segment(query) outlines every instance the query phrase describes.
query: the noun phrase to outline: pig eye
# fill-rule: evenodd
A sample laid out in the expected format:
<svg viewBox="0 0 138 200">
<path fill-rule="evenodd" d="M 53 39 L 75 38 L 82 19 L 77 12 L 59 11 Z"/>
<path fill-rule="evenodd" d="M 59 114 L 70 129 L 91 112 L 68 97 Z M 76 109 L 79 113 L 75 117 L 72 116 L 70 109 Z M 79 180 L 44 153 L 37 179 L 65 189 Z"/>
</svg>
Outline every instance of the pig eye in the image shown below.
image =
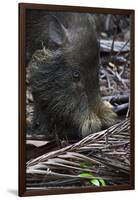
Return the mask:
<svg viewBox="0 0 138 200">
<path fill-rule="evenodd" d="M 73 77 L 73 78 L 75 81 L 79 81 L 80 79 L 80 72 L 78 71 L 73 71 L 73 75 L 72 73 Z"/>
</svg>

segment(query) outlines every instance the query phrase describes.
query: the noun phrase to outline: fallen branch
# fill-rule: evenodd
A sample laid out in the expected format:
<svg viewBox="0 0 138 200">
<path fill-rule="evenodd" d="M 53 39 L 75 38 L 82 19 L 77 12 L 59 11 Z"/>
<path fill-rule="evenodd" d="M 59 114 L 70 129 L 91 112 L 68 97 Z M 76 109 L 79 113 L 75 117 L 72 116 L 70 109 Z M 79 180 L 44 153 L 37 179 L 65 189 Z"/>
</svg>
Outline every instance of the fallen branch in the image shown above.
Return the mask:
<svg viewBox="0 0 138 200">
<path fill-rule="evenodd" d="M 51 186 L 63 186 L 63 182 L 67 186 L 69 182 L 72 185 L 80 184 L 84 184 L 87 179 L 91 179 L 94 177 L 98 179 L 102 179 L 106 180 L 110 185 L 115 183 L 120 184 L 123 180 L 123 182 L 128 182 L 129 178 L 129 172 L 130 168 L 129 157 L 130 153 L 129 142 L 129 134 L 130 122 L 128 118 L 126 120 L 111 127 L 103 131 L 91 134 L 80 141 L 76 143 L 55 151 L 50 152 L 36 158 L 27 162 L 27 172 L 26 170 L 27 178 L 27 187 L 29 188 L 37 187 L 38 185 L 42 187 Z M 93 175 L 86 177 L 82 177 L 79 175 L 83 172 L 91 174 Z M 38 182 L 40 184 L 34 184 Z"/>
<path fill-rule="evenodd" d="M 112 48 L 112 42 L 113 44 L 112 40 L 106 40 L 102 39 L 101 38 L 100 43 L 101 52 L 109 52 L 110 54 L 111 50 L 114 52 L 118 52 L 117 56 L 118 55 L 120 55 L 120 53 L 125 53 L 130 51 L 130 44 L 128 40 L 127 42 L 121 41 L 114 41 L 113 51 Z"/>
<path fill-rule="evenodd" d="M 116 104 L 115 103 L 119 104 L 128 103 L 129 101 L 129 95 L 127 94 L 125 95 L 115 95 L 102 97 L 102 99 L 108 101 L 112 104 Z"/>
<path fill-rule="evenodd" d="M 124 104 L 119 105 L 113 108 L 114 112 L 118 114 L 119 115 L 126 115 L 127 113 L 129 104 L 128 103 L 124 103 Z"/>
<path fill-rule="evenodd" d="M 48 153 L 41 156 L 37 158 L 27 162 L 27 166 L 30 166 L 36 164 L 38 162 L 43 161 L 50 158 L 56 157 L 58 155 L 62 154 L 64 151 L 64 153 L 68 151 L 75 151 L 76 149 L 78 150 L 85 145 L 95 143 L 95 141 L 96 141 L 101 138 L 105 137 L 107 135 L 111 135 L 117 132 L 118 130 L 120 133 L 122 128 L 124 131 L 124 127 L 126 130 L 130 125 L 130 123 L 128 119 L 126 119 L 126 120 L 115 125 L 114 125 L 111 127 L 103 131 L 97 132 L 98 133 L 93 133 L 89 135 L 80 141 L 74 144 L 72 144 L 68 146 L 58 150 L 51 152 Z"/>
</svg>

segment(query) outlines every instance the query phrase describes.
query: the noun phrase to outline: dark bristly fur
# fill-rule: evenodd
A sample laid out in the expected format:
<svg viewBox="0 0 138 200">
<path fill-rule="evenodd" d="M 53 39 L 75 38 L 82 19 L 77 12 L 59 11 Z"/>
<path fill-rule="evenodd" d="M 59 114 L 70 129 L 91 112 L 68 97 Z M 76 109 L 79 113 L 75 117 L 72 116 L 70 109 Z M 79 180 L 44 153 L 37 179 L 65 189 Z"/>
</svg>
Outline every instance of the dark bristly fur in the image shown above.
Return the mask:
<svg viewBox="0 0 138 200">
<path fill-rule="evenodd" d="M 30 80 L 30 85 L 34 100 L 34 111 L 33 130 L 37 133 L 45 134 L 52 137 L 56 135 L 60 138 L 68 138 L 68 140 L 75 140 L 84 137 L 90 133 L 112 125 L 115 121 L 115 115 L 109 106 L 108 106 L 101 100 L 99 88 L 99 45 L 96 36 L 94 23 L 92 15 L 81 13 L 54 13 L 42 12 L 41 14 L 37 11 L 33 11 L 29 10 L 27 14 L 27 36 L 26 53 L 27 63 L 29 60 L 28 68 Z"/>
</svg>

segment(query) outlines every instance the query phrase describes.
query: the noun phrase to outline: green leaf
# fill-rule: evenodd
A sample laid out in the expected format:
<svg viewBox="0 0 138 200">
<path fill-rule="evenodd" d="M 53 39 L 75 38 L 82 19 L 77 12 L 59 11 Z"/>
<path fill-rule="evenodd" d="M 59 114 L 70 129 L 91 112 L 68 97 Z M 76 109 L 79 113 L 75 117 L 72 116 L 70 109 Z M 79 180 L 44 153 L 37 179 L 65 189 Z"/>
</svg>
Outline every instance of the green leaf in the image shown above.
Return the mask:
<svg viewBox="0 0 138 200">
<path fill-rule="evenodd" d="M 90 179 L 90 183 L 96 186 L 100 186 L 100 182 L 96 179 L 92 179 L 91 181 Z"/>
<path fill-rule="evenodd" d="M 103 179 L 99 179 L 99 183 L 100 182 L 102 186 L 106 186 L 106 184 L 104 180 Z"/>
<path fill-rule="evenodd" d="M 85 163 L 80 163 L 80 167 L 84 168 L 89 166 Z"/>
<path fill-rule="evenodd" d="M 80 165 L 80 167 L 84 168 L 87 167 L 91 166 L 91 163 L 87 162 L 81 162 Z"/>
<path fill-rule="evenodd" d="M 90 173 L 84 173 L 86 172 L 79 174 L 80 177 L 85 177 L 83 178 L 87 177 L 91 177 L 93 175 Z"/>
</svg>

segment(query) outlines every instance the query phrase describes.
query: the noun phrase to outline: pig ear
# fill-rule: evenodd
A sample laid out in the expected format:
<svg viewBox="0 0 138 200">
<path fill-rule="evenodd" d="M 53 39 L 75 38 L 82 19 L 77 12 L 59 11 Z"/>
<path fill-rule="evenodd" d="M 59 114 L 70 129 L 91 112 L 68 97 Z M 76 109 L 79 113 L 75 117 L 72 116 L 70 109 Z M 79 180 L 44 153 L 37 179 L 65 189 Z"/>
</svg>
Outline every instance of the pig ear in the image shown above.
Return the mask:
<svg viewBox="0 0 138 200">
<path fill-rule="evenodd" d="M 66 41 L 67 37 L 67 31 L 65 27 L 54 17 L 54 20 L 51 21 L 49 27 L 49 36 L 52 42 L 53 42 L 60 46 L 61 45 Z"/>
</svg>

